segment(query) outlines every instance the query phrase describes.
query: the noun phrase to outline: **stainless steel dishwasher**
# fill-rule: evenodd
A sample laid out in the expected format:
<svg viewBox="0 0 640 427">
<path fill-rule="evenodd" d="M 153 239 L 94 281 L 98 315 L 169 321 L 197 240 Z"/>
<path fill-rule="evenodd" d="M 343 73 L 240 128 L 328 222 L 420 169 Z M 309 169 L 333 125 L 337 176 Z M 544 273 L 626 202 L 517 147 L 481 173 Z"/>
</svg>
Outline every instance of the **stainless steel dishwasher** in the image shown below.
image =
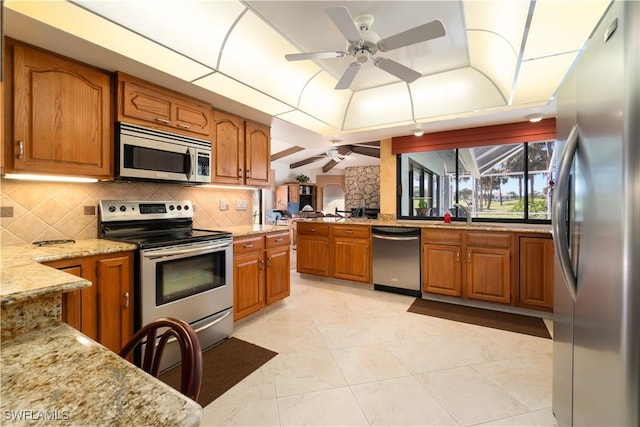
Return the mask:
<svg viewBox="0 0 640 427">
<path fill-rule="evenodd" d="M 413 227 L 372 226 L 373 246 L 373 277 L 374 289 L 378 290 L 399 293 L 419 297 L 421 296 L 420 270 L 420 228 Z"/>
</svg>

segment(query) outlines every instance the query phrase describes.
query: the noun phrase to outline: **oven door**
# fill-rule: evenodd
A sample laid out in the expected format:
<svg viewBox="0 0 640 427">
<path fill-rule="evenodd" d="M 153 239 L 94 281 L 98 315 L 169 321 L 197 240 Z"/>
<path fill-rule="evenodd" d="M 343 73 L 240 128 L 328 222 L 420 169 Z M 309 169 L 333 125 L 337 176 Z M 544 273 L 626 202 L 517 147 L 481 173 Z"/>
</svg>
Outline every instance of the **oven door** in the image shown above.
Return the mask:
<svg viewBox="0 0 640 427">
<path fill-rule="evenodd" d="M 231 237 L 225 239 L 140 250 L 139 255 L 139 322 L 136 329 L 153 320 L 163 317 L 173 317 L 186 321 L 197 331 L 202 348 L 205 349 L 230 336 L 233 328 L 233 249 Z M 163 357 L 162 369 L 179 362 L 179 352 L 177 344 L 167 349 Z"/>
</svg>

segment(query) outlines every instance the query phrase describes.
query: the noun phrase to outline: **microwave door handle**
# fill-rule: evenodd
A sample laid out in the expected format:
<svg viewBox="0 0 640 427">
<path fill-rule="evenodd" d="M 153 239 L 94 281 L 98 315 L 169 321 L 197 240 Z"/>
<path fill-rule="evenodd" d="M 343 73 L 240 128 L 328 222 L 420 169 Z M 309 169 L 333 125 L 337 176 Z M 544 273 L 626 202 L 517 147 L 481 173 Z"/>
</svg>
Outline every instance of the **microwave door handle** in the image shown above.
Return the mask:
<svg viewBox="0 0 640 427">
<path fill-rule="evenodd" d="M 187 180 L 190 181 L 194 181 L 194 164 L 195 150 L 191 148 L 187 149 L 188 162 L 189 162 L 187 170 Z"/>
<path fill-rule="evenodd" d="M 577 152 L 579 140 L 579 129 L 577 123 L 572 129 L 568 137 L 558 165 L 558 175 L 555 198 L 553 203 L 552 222 L 552 229 L 555 242 L 555 248 L 558 260 L 567 289 L 574 301 L 577 299 L 577 278 L 571 261 L 569 245 L 569 233 L 571 217 L 569 219 L 570 211 L 568 204 L 570 197 L 570 187 L 571 179 L 570 175 L 572 163 Z"/>
</svg>

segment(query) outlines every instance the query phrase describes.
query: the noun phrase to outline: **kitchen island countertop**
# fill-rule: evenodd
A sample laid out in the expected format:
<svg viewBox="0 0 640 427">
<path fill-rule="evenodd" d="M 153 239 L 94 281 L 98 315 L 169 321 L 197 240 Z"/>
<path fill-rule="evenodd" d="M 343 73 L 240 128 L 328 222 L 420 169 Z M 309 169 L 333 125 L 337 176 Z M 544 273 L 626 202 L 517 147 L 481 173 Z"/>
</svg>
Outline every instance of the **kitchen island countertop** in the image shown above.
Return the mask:
<svg viewBox="0 0 640 427">
<path fill-rule="evenodd" d="M 59 243 L 47 246 L 23 245 L 4 247 L 0 250 L 2 269 L 0 276 L 1 327 L 2 343 L 0 351 L 1 380 L 0 403 L 4 425 L 128 425 L 165 425 L 198 426 L 202 415 L 202 408 L 195 402 L 135 366 L 61 321 L 60 312 L 62 293 L 91 286 L 91 282 L 39 263 L 57 260 L 111 253 L 135 249 L 135 245 L 121 243 L 100 239 L 87 239 L 66 243 Z"/>
</svg>

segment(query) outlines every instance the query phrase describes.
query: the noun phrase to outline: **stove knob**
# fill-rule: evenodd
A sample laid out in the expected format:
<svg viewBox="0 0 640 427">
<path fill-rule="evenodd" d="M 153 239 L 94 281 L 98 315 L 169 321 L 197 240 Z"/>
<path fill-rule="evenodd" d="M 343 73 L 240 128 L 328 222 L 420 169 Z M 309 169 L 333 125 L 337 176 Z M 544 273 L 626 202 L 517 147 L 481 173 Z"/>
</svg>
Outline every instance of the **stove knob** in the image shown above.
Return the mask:
<svg viewBox="0 0 640 427">
<path fill-rule="evenodd" d="M 121 212 L 125 212 L 127 209 L 125 205 L 121 205 L 119 209 Z"/>
<path fill-rule="evenodd" d="M 187 205 L 185 205 L 184 208 L 184 210 L 189 210 L 189 206 Z"/>
<path fill-rule="evenodd" d="M 173 205 L 169 205 L 169 210 L 172 211 L 174 210 L 174 206 Z"/>
<path fill-rule="evenodd" d="M 108 208 L 108 211 L 112 213 L 116 211 L 116 207 L 114 205 L 110 205 Z"/>
<path fill-rule="evenodd" d="M 177 205 L 176 209 L 177 207 L 177 210 L 181 210 L 182 208 L 182 206 L 181 205 Z"/>
</svg>

